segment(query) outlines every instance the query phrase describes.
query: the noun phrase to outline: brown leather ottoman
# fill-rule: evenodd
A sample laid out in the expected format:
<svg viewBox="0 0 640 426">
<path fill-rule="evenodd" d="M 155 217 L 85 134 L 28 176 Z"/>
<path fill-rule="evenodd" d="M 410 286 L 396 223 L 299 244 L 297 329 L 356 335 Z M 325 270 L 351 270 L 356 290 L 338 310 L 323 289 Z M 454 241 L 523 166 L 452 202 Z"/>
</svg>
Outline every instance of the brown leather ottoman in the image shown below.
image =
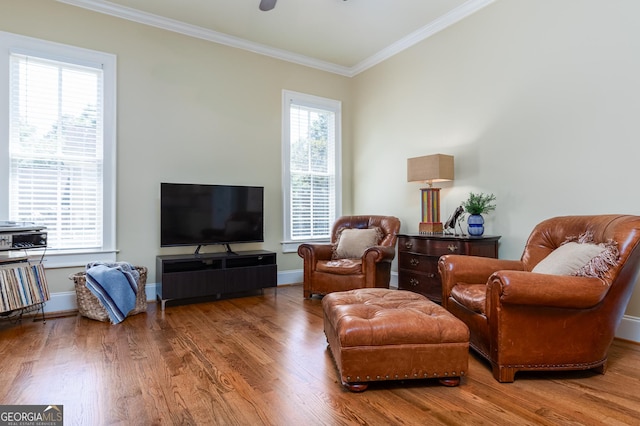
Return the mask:
<svg viewBox="0 0 640 426">
<path fill-rule="evenodd" d="M 331 352 L 338 368 L 342 384 L 352 391 L 364 391 L 369 381 L 438 378 L 443 385 L 457 386 L 468 368 L 469 332 L 467 326 L 439 305 L 419 294 L 408 291 L 376 288 L 368 288 L 331 293 L 323 297 L 324 329 Z"/>
</svg>

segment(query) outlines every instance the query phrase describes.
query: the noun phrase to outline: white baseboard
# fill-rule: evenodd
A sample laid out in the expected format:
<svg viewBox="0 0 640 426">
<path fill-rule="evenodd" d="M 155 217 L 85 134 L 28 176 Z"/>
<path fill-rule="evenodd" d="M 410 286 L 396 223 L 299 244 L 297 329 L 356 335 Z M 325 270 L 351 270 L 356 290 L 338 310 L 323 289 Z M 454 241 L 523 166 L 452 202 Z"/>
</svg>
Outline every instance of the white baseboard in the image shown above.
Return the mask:
<svg viewBox="0 0 640 426">
<path fill-rule="evenodd" d="M 77 310 L 76 296 L 75 291 L 64 292 L 52 293 L 50 296 L 50 300 L 46 302 L 44 310 L 45 313 L 49 313 L 71 311 Z M 301 283 L 303 280 L 303 270 L 292 270 L 288 271 L 278 272 L 277 281 L 277 285 L 285 285 Z M 146 283 L 145 290 L 147 297 L 147 301 L 156 301 L 156 283 Z"/>
<path fill-rule="evenodd" d="M 278 276 L 277 281 L 278 285 L 286 285 L 299 283 L 303 283 L 303 269 L 295 270 L 284 271 L 278 272 Z"/>
<path fill-rule="evenodd" d="M 63 312 L 68 311 L 77 310 L 77 306 L 76 297 L 75 291 L 70 291 L 68 292 L 62 292 L 54 293 L 50 294 L 50 298 L 45 304 L 44 308 L 44 312 L 47 313 Z"/>
<path fill-rule="evenodd" d="M 640 343 L 640 318 L 626 315 L 622 318 L 621 322 L 616 331 L 616 337 L 626 340 L 635 342 Z"/>
<path fill-rule="evenodd" d="M 76 296 L 74 291 L 55 293 L 51 294 L 50 300 L 45 303 L 44 313 L 60 312 L 77 310 Z M 625 315 L 622 320 L 616 332 L 616 337 L 626 340 L 640 343 L 640 317 L 636 317 Z M 303 270 L 278 271 L 277 285 L 286 285 L 300 283 L 303 281 Z M 147 283 L 145 289 L 148 301 L 155 301 L 156 297 L 156 283 Z M 392 273 L 390 283 L 390 287 L 397 288 L 397 273 Z"/>
</svg>

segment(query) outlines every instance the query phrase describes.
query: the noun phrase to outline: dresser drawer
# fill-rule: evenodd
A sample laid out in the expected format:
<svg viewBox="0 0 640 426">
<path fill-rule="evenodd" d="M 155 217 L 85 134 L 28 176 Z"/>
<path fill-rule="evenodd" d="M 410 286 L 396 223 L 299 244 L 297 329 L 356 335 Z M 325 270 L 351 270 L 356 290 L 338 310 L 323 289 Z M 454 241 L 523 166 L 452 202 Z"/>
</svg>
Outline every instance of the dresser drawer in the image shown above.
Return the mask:
<svg viewBox="0 0 640 426">
<path fill-rule="evenodd" d="M 441 280 L 439 274 L 435 273 L 423 273 L 399 269 L 398 274 L 399 281 L 398 288 L 400 290 L 407 290 L 419 293 L 425 295 L 431 300 L 440 303 L 442 298 L 441 291 L 442 293 Z"/>
<path fill-rule="evenodd" d="M 439 257 L 446 254 L 465 254 L 465 246 L 461 241 L 439 240 L 428 239 L 406 238 L 400 237 L 398 248 L 399 252 L 408 252 L 419 253 L 431 256 Z"/>
<path fill-rule="evenodd" d="M 407 253 L 398 257 L 398 268 L 414 272 L 419 272 L 427 274 L 438 274 L 437 263 L 439 257 L 423 256 L 411 253 Z"/>
<path fill-rule="evenodd" d="M 438 234 L 420 234 L 416 235 L 398 235 L 398 288 L 402 290 L 408 290 L 423 294 L 435 302 L 441 303 L 442 297 L 441 279 L 438 269 L 438 263 L 440 256 L 450 254 L 481 256 L 497 258 L 498 254 L 498 244 L 499 236 L 485 236 L 481 237 L 457 236 Z"/>
</svg>

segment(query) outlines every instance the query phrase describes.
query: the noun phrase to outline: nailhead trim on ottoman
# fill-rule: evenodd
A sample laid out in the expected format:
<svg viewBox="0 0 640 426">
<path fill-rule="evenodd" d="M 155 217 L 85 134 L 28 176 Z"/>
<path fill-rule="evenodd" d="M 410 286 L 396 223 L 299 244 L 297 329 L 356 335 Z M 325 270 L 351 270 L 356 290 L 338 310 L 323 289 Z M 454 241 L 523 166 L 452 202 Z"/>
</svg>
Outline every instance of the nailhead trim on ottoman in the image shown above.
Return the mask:
<svg viewBox="0 0 640 426">
<path fill-rule="evenodd" d="M 408 291 L 377 288 L 368 288 L 331 293 L 323 297 L 324 330 L 331 352 L 338 368 L 342 384 L 353 391 L 364 391 L 369 381 L 438 378 L 443 385 L 456 386 L 468 369 L 469 331 L 467 326 L 442 307 L 419 294 Z"/>
</svg>

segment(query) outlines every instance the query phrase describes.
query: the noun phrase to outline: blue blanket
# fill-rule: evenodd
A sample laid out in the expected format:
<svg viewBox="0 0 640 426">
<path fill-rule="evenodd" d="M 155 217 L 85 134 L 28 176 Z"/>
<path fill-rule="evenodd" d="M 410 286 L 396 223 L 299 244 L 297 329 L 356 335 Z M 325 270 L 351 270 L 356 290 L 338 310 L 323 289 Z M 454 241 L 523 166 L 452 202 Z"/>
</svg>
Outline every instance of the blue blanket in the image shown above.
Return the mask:
<svg viewBox="0 0 640 426">
<path fill-rule="evenodd" d="M 104 307 L 112 323 L 117 324 L 123 321 L 131 310 L 135 308 L 138 289 L 139 272 L 134 267 L 126 262 L 108 263 L 103 263 L 98 262 L 88 264 L 86 268 L 86 286 L 98 299 Z"/>
</svg>

